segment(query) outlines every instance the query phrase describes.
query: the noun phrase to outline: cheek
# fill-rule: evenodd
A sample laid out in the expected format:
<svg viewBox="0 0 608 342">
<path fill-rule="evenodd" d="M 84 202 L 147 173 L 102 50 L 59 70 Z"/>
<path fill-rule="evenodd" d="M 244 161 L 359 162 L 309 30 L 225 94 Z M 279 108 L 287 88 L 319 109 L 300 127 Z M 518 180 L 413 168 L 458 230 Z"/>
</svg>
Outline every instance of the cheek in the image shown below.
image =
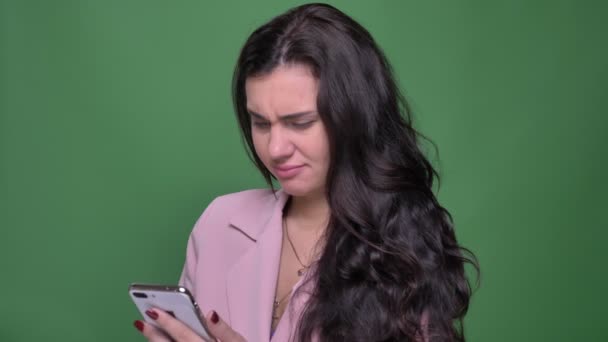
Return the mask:
<svg viewBox="0 0 608 342">
<path fill-rule="evenodd" d="M 317 148 L 319 152 L 319 156 L 323 161 L 328 162 L 329 162 L 330 158 L 330 154 L 329 143 L 328 137 L 324 127 L 321 127 L 321 130 L 319 134 L 319 139 L 317 139 Z"/>
<path fill-rule="evenodd" d="M 330 159 L 329 144 L 327 136 L 324 130 L 320 129 L 315 135 L 314 133 L 314 138 L 308 139 L 308 148 L 309 154 L 317 163 L 327 169 Z"/>
<path fill-rule="evenodd" d="M 329 160 L 328 152 L 327 149 L 327 145 L 322 141 L 318 141 L 313 148 L 315 152 L 315 158 L 319 163 L 323 163 L 323 164 Z"/>
<path fill-rule="evenodd" d="M 265 148 L 266 144 L 263 141 L 263 137 L 262 137 L 254 132 L 252 132 L 252 139 L 256 155 L 262 160 L 264 164 L 267 164 L 267 157 L 266 159 L 267 154 Z"/>
</svg>

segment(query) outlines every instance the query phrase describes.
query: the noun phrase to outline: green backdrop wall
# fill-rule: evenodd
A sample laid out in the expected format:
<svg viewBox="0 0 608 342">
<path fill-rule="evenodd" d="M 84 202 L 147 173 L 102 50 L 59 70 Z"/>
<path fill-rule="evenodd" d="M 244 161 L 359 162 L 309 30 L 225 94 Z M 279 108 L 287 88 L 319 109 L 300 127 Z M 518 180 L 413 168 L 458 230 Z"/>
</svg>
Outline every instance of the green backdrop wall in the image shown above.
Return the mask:
<svg viewBox="0 0 608 342">
<path fill-rule="evenodd" d="M 142 341 L 131 322 L 139 317 L 127 295 L 127 285 L 134 281 L 175 283 L 181 270 L 187 238 L 192 225 L 212 198 L 221 194 L 265 185 L 244 154 L 230 104 L 230 76 L 239 49 L 249 33 L 258 25 L 300 1 L 243 1 L 239 2 L 114 0 L 110 1 L 0 1 L 0 341 Z M 606 104 L 608 69 L 606 4 L 600 1 L 342 1 L 331 2 L 364 24 L 384 48 L 415 111 L 417 126 L 438 144 L 443 182 L 438 196 L 454 216 L 459 240 L 478 255 L 484 273 L 465 322 L 470 341 L 607 341 L 606 318 L 607 297 L 606 250 L 608 223 L 605 212 L 608 134 Z"/>
</svg>

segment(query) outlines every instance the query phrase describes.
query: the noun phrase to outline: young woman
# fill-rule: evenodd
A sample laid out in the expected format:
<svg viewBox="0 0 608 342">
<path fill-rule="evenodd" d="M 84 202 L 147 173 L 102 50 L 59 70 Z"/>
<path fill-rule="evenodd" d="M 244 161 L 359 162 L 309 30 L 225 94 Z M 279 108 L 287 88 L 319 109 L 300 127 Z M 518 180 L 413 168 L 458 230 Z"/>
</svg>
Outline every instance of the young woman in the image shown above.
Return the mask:
<svg viewBox="0 0 608 342">
<path fill-rule="evenodd" d="M 242 49 L 233 78 L 233 96 L 237 117 L 251 157 L 271 189 L 251 190 L 219 197 L 210 204 L 194 227 L 188 244 L 187 257 L 180 283 L 191 290 L 202 308 L 210 310 L 206 317 L 211 331 L 222 341 L 465 341 L 461 320 L 468 308 L 471 291 L 464 269 L 465 262 L 477 267 L 474 257 L 457 243 L 450 215 L 438 202 L 431 189 L 437 173 L 421 151 L 418 134 L 410 125 L 410 112 L 394 81 L 388 61 L 367 31 L 347 15 L 328 5 L 312 4 L 295 8 L 273 19 L 253 32 Z M 163 311 L 154 309 L 148 312 L 176 341 L 201 341 L 198 336 Z M 150 341 L 168 341 L 168 337 L 149 325 L 137 320 L 136 325 Z M 280 190 L 274 190 L 271 181 L 274 177 L 280 185 Z"/>
</svg>

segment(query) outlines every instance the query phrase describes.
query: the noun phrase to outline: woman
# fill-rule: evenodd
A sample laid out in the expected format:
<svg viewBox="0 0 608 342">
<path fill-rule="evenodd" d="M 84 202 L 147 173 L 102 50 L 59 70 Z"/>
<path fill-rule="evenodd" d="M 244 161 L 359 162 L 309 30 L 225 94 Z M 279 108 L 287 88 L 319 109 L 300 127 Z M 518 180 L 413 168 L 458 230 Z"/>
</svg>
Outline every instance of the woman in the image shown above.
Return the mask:
<svg viewBox="0 0 608 342">
<path fill-rule="evenodd" d="M 462 319 L 467 310 L 471 292 L 464 270 L 467 261 L 477 268 L 474 257 L 457 243 L 449 213 L 439 204 L 432 191 L 433 182 L 437 174 L 420 149 L 419 136 L 410 123 L 410 113 L 392 77 L 390 66 L 368 32 L 345 14 L 328 5 L 311 4 L 295 8 L 275 18 L 252 33 L 242 49 L 233 78 L 233 97 L 238 120 L 251 157 L 271 188 L 273 177 L 280 183 L 281 190 L 251 190 L 219 197 L 210 204 L 196 224 L 189 241 L 186 261 L 180 283 L 192 291 L 202 308 L 210 310 L 206 317 L 210 330 L 222 341 L 440 341 L 464 341 Z M 160 309 L 148 312 L 176 341 L 201 341 L 199 337 Z M 135 324 L 150 341 L 169 340 L 152 326 L 139 321 Z"/>
</svg>

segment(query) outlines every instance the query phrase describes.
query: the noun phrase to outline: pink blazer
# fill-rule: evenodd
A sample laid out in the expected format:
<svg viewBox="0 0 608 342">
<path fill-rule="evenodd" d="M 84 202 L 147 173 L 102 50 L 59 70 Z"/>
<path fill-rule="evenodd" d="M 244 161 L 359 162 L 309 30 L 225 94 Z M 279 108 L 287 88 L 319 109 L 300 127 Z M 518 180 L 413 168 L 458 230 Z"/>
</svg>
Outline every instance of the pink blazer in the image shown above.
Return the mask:
<svg viewBox="0 0 608 342">
<path fill-rule="evenodd" d="M 275 195 L 270 189 L 257 189 L 227 195 L 216 198 L 206 209 L 195 225 L 189 239 L 185 263 L 179 283 L 189 289 L 195 297 L 204 314 L 210 310 L 214 310 L 249 342 L 263 341 L 288 341 L 294 329 L 297 318 L 308 297 L 306 293 L 291 300 L 271 339 L 271 317 L 278 273 L 282 238 L 282 210 L 289 196 L 280 189 Z M 301 280 L 293 289 L 301 285 Z"/>
</svg>

